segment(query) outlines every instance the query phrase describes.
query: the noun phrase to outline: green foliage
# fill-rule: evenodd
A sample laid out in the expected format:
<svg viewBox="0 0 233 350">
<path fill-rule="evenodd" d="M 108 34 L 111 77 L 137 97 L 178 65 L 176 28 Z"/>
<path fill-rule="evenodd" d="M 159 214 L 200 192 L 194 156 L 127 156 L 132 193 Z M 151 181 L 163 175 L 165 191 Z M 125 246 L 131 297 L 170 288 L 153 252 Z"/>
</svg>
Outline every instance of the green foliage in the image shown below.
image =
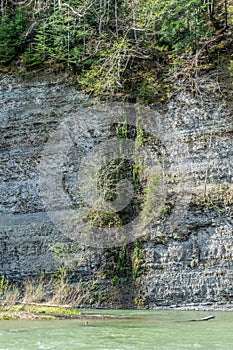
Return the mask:
<svg viewBox="0 0 233 350">
<path fill-rule="evenodd" d="M 163 22 L 159 31 L 158 47 L 171 49 L 175 52 L 195 52 L 198 48 L 201 41 L 212 34 L 210 30 L 211 28 L 205 25 L 207 21 L 205 10 L 207 5 L 201 0 L 191 0 L 187 1 L 183 0 L 179 1 L 169 1 L 166 7 L 162 9 Z"/>
<path fill-rule="evenodd" d="M 7 12 L 0 18 L 0 65 L 9 63 L 18 56 L 18 53 L 23 50 L 23 46 L 25 39 L 23 34 L 27 25 L 27 21 L 23 20 L 24 12 L 19 9 L 13 13 Z"/>
<path fill-rule="evenodd" d="M 52 246 L 50 250 L 54 255 L 56 259 L 61 265 L 57 272 L 58 272 L 59 275 L 63 274 L 62 272 L 64 268 L 64 264 L 70 260 L 70 257 L 74 248 L 74 247 L 69 245 L 69 246 L 59 242 L 58 242 Z"/>
<path fill-rule="evenodd" d="M 147 301 L 146 296 L 142 296 L 140 297 L 134 298 L 134 304 L 138 307 L 145 307 L 147 305 Z"/>
<path fill-rule="evenodd" d="M 124 123 L 124 124 L 117 125 L 116 128 L 116 133 L 118 138 L 121 139 L 127 139 L 128 131 L 128 125 L 126 120 Z"/>
<path fill-rule="evenodd" d="M 231 187 L 227 185 L 222 185 L 217 187 L 211 186 L 207 187 L 206 191 L 203 193 L 197 195 L 195 199 L 195 202 L 197 205 L 206 209 L 211 209 L 216 211 L 217 212 L 222 208 L 224 208 L 233 204 L 233 195 Z"/>
<path fill-rule="evenodd" d="M 121 278 L 125 277 L 130 273 L 130 269 L 131 269 L 130 263 L 128 260 L 127 248 L 126 246 L 122 246 L 116 253 L 116 257 L 113 269 L 113 276 L 111 281 L 112 285 L 114 285 L 118 282 L 119 282 Z"/>
<path fill-rule="evenodd" d="M 213 33 L 213 26 L 209 19 L 208 9 L 209 3 L 201 0 L 162 0 L 147 0 L 138 5 L 137 20 L 137 24 L 141 32 L 147 34 L 144 42 L 146 46 L 152 48 L 153 46 L 160 50 L 171 50 L 174 52 L 188 52 L 197 50 L 199 43 Z"/>
<path fill-rule="evenodd" d="M 229 3 L 228 8 L 228 21 L 229 25 L 232 25 L 233 23 L 233 3 L 231 6 Z"/>
<path fill-rule="evenodd" d="M 93 93 L 94 96 L 107 94 L 110 93 L 116 93 L 118 90 L 123 88 L 123 83 L 126 72 L 131 58 L 130 49 L 130 44 L 126 42 L 125 37 L 118 37 L 112 42 L 102 42 L 101 50 L 99 53 L 99 58 L 97 62 L 93 65 L 86 71 L 84 71 L 79 82 L 82 86 L 85 92 L 89 93 Z"/>
<path fill-rule="evenodd" d="M 9 283 L 7 279 L 6 279 L 4 275 L 1 276 L 0 285 L 0 295 L 4 295 L 5 293 L 9 288 Z"/>
<path fill-rule="evenodd" d="M 0 285 L 0 291 L 1 305 L 6 305 L 7 307 L 15 304 L 18 299 L 20 294 L 17 286 L 16 285 L 12 285 L 7 278 L 3 275 L 1 276 Z"/>
<path fill-rule="evenodd" d="M 123 246 L 120 250 L 118 254 L 118 256 L 117 260 L 115 264 L 115 268 L 120 275 L 124 273 L 126 268 L 127 268 L 126 259 L 126 246 Z"/>
<path fill-rule="evenodd" d="M 142 104 L 146 104 L 147 105 L 156 101 L 162 102 L 167 99 L 172 89 L 172 85 L 171 84 L 164 81 L 162 79 L 158 80 L 153 77 L 148 77 L 148 73 L 143 79 L 138 94 L 138 102 Z"/>
<path fill-rule="evenodd" d="M 23 308 L 25 312 L 29 312 L 35 314 L 35 315 L 39 315 L 43 314 L 45 317 L 46 313 L 48 315 L 60 315 L 71 316 L 71 315 L 75 316 L 79 316 L 80 314 L 80 312 L 76 309 L 66 307 L 66 308 L 59 306 L 55 306 L 47 305 L 49 306 L 43 305 L 24 305 Z M 22 305 L 19 306 L 22 308 Z"/>
<path fill-rule="evenodd" d="M 132 273 L 134 280 L 138 277 L 141 271 L 141 266 L 143 261 L 142 248 L 141 243 L 138 241 L 136 241 L 135 244 L 132 256 Z"/>
<path fill-rule="evenodd" d="M 112 286 L 116 285 L 119 278 L 117 275 L 114 275 L 111 280 L 111 282 Z"/>
<path fill-rule="evenodd" d="M 142 170 L 141 166 L 137 163 L 136 162 L 133 166 L 132 173 L 132 179 L 134 183 L 138 183 L 140 179 L 140 177 Z"/>
<path fill-rule="evenodd" d="M 171 88 L 169 83 L 164 83 L 164 76 L 168 73 L 161 69 L 160 75 L 161 60 L 163 66 L 168 64 L 172 57 L 176 59 L 181 55 L 186 57 L 194 54 L 204 47 L 213 35 L 217 35 L 217 31 L 232 23 L 230 16 L 232 9 L 230 5 L 225 6 L 224 2 L 219 0 L 210 2 L 201 0 L 161 0 L 129 1 L 125 0 L 93 1 L 70 0 L 69 2 L 42 2 L 38 5 L 34 2 L 23 5 L 3 5 L 0 17 L 0 65 L 11 64 L 16 58 L 18 64 L 29 70 L 34 69 L 38 66 L 47 67 L 60 67 L 77 75 L 77 82 L 82 90 L 95 96 L 107 96 L 127 93 L 138 96 L 138 101 L 144 103 L 152 103 L 156 101 L 166 99 Z"/>
<path fill-rule="evenodd" d="M 143 203 L 142 204 L 143 209 L 147 214 L 148 210 L 150 211 L 154 204 L 155 198 L 155 193 L 160 184 L 160 178 L 158 174 L 157 173 L 153 173 L 150 177 L 149 182 L 147 186 L 144 191 L 145 193 L 145 199 Z"/>
<path fill-rule="evenodd" d="M 121 225 L 121 221 L 118 214 L 116 213 L 106 212 L 95 210 L 89 210 L 91 211 L 87 212 L 83 218 L 84 223 L 85 222 L 89 222 L 93 227 L 112 227 L 119 226 Z"/>
<path fill-rule="evenodd" d="M 46 22 L 43 22 L 37 30 L 34 39 L 27 49 L 21 57 L 23 64 L 30 67 L 45 63 L 50 64 L 54 62 L 62 62 L 66 65 L 72 64 L 77 65 L 79 64 L 83 57 L 83 39 L 87 34 L 89 29 L 83 29 L 82 25 L 79 25 L 76 18 L 67 17 L 65 11 L 55 11 Z"/>
<path fill-rule="evenodd" d="M 233 60 L 230 60 L 229 66 L 229 70 L 232 77 L 233 75 Z M 233 85 L 233 82 L 232 83 Z"/>
</svg>

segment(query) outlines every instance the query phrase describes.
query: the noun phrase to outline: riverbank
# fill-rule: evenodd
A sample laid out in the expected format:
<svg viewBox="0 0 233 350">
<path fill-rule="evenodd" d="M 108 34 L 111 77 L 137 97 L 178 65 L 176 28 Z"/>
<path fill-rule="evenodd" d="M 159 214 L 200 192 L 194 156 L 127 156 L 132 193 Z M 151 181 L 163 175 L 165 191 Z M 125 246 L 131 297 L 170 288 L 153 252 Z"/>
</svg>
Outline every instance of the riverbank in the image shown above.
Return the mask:
<svg viewBox="0 0 233 350">
<path fill-rule="evenodd" d="M 184 305 L 173 305 L 160 307 L 160 306 L 152 309 L 155 310 L 167 310 L 186 311 L 199 311 L 218 312 L 233 312 L 233 303 L 226 303 L 222 302 L 218 303 L 207 302 L 205 303 L 191 303 Z"/>
<path fill-rule="evenodd" d="M 4 306 L 6 305 L 0 307 L 0 320 L 43 320 L 41 319 L 48 320 L 53 320 L 57 318 L 66 318 L 71 319 L 80 317 L 80 310 L 66 306 L 38 304 L 31 304 L 33 305 L 19 303 L 15 305 L 9 306 Z"/>
<path fill-rule="evenodd" d="M 59 305 L 39 304 L 33 303 L 31 304 L 21 304 L 9 306 L 3 305 L 0 308 L 0 320 L 53 320 L 58 319 L 62 320 L 67 319 L 81 319 L 85 321 L 91 319 L 106 319 L 119 318 L 124 316 L 119 316 L 119 310 L 114 310 L 118 313 L 116 315 L 113 309 L 87 309 L 71 307 L 67 305 Z M 194 303 L 183 305 L 173 305 L 153 308 L 151 311 L 167 311 L 171 310 L 178 311 L 187 311 L 210 312 L 233 312 L 233 304 L 229 303 L 224 304 L 220 303 L 207 303 L 209 302 L 200 304 Z"/>
</svg>

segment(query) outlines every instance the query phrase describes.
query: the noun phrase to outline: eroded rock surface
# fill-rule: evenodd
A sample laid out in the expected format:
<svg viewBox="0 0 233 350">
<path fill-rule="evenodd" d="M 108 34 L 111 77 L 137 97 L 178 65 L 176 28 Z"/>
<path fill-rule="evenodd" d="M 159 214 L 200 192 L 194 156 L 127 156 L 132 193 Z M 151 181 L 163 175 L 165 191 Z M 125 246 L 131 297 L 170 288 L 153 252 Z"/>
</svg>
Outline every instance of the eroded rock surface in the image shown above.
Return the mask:
<svg viewBox="0 0 233 350">
<path fill-rule="evenodd" d="M 121 286 L 121 296 L 126 290 L 131 293 L 136 305 L 150 307 L 188 302 L 221 301 L 233 294 L 233 265 L 232 261 L 233 247 L 233 198 L 232 175 L 233 147 L 232 141 L 233 131 L 232 114 L 213 97 L 199 100 L 182 93 L 166 105 L 147 108 L 138 106 L 108 105 L 91 106 L 87 97 L 81 94 L 64 78 L 50 77 L 24 81 L 3 74 L 1 78 L 1 90 L 0 191 L 0 273 L 16 280 L 53 271 L 58 264 L 50 248 L 59 243 L 75 242 L 75 282 L 100 278 L 104 296 L 95 302 L 105 305 L 129 302 L 129 298 L 121 297 L 114 299 L 107 290 L 109 285 L 113 286 L 113 276 L 108 272 L 115 269 L 116 258 L 111 256 L 111 245 L 115 254 L 114 241 L 124 243 L 130 248 L 127 258 L 132 270 Z M 127 214 L 132 218 L 139 216 L 139 225 L 132 230 L 130 238 L 122 241 L 117 236 L 105 246 L 100 235 L 100 244 L 92 244 L 87 232 L 81 232 L 86 224 L 87 218 L 77 235 L 73 237 L 59 229 L 49 211 L 62 209 L 58 191 L 52 182 L 56 177 L 48 176 L 52 190 L 58 193 L 46 207 L 44 197 L 40 195 L 41 187 L 39 170 L 45 147 L 52 135 L 53 141 L 49 147 L 58 147 L 53 133 L 67 120 L 66 131 L 61 137 L 67 150 L 57 184 L 57 188 L 61 187 L 68 209 L 82 210 L 82 199 L 78 192 L 80 166 L 86 166 L 81 161 L 98 146 L 114 137 L 113 127 L 120 115 L 123 119 L 119 125 L 123 132 L 125 108 L 129 114 L 128 133 L 124 137 L 130 137 L 135 143 L 135 132 L 139 120 L 144 139 L 136 139 L 140 143 L 138 150 L 143 156 L 144 176 L 148 177 L 150 166 L 157 166 L 166 191 L 152 191 L 152 196 L 165 196 L 158 207 L 154 197 L 147 211 L 140 201 L 133 203 L 137 209 L 133 216 L 132 207 L 122 214 L 121 218 Z M 136 257 L 132 258 L 136 238 L 140 243 L 137 258 L 137 274 L 134 270 Z M 99 235 L 105 229 L 102 217 L 97 223 Z M 148 182 L 141 190 L 142 194 L 148 193 Z M 56 164 L 54 153 L 51 148 L 51 153 Z M 90 213 L 85 217 L 90 219 Z M 52 171 L 56 172 L 56 165 Z"/>
</svg>

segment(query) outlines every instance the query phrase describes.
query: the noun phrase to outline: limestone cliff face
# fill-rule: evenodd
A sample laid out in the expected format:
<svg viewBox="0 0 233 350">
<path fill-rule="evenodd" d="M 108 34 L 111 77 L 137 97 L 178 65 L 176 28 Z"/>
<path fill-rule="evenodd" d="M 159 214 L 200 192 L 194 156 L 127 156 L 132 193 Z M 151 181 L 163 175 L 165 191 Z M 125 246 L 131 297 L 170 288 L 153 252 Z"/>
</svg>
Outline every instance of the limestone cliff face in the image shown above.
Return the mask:
<svg viewBox="0 0 233 350">
<path fill-rule="evenodd" d="M 52 78 L 43 80 L 36 80 L 32 82 L 21 82 L 11 77 L 1 76 L 1 138 L 0 142 L 1 154 L 1 183 L 0 187 L 1 199 L 0 208 L 1 212 L 0 221 L 1 228 L 0 251 L 0 274 L 4 274 L 16 280 L 26 276 L 31 276 L 50 272 L 57 265 L 51 253 L 50 248 L 59 237 L 59 233 L 54 227 L 46 214 L 38 193 L 38 172 L 37 168 L 44 145 L 50 133 L 62 121 L 64 110 L 67 114 L 76 105 L 80 105 L 80 97 L 78 93 L 59 79 Z"/>
<path fill-rule="evenodd" d="M 54 258 L 51 248 L 61 243 L 71 246 L 71 258 L 75 274 L 74 281 L 78 286 L 81 281 L 98 281 L 102 296 L 94 294 L 94 302 L 105 305 L 114 304 L 134 303 L 140 306 L 150 306 L 189 302 L 220 301 L 232 294 L 233 270 L 233 198 L 232 175 L 233 147 L 232 143 L 233 125 L 231 112 L 212 96 L 195 99 L 187 94 L 181 94 L 165 105 L 146 107 L 119 104 L 90 106 L 90 101 L 63 78 L 51 77 L 24 81 L 8 76 L 1 76 L 1 84 L 0 195 L 0 272 L 15 280 L 53 271 L 59 262 Z M 120 202 L 114 202 L 117 208 L 111 218 L 99 214 L 98 203 L 94 206 L 93 187 L 90 178 L 96 177 L 88 163 L 109 156 L 109 151 L 116 146 L 111 140 L 120 136 L 131 141 L 126 145 L 129 158 L 118 170 L 133 176 L 134 184 L 123 183 Z M 98 190 L 104 192 L 109 177 L 104 177 L 103 168 L 97 167 L 99 174 Z M 123 247 L 127 270 L 118 268 Z M 90 210 L 83 214 L 83 194 Z M 137 152 L 131 155 L 131 143 L 136 143 Z M 139 152 L 140 169 L 134 161 Z M 118 219 L 123 222 L 124 230 L 119 229 Z M 76 223 L 73 219 L 76 213 L 81 213 Z M 153 181 L 151 169 L 157 170 Z M 119 160 L 119 155 L 110 155 Z"/>
<path fill-rule="evenodd" d="M 190 157 L 186 158 L 190 172 L 191 181 L 190 183 L 192 195 L 187 210 L 178 225 L 174 229 L 170 238 L 165 237 L 164 242 L 158 242 L 158 238 L 144 243 L 145 261 L 146 271 L 139 282 L 149 305 L 169 305 L 172 301 L 175 305 L 185 300 L 190 302 L 219 301 L 232 294 L 233 283 L 232 264 L 233 260 L 232 231 L 233 218 L 232 203 L 233 198 L 232 175 L 232 130 L 233 122 L 231 113 L 222 107 L 215 101 L 207 101 L 199 105 L 197 101 L 189 100 L 183 101 L 178 100 L 168 106 L 168 114 L 174 121 L 178 129 L 182 129 L 184 144 L 188 145 Z M 158 224 L 155 229 L 159 231 L 162 225 Z"/>
</svg>

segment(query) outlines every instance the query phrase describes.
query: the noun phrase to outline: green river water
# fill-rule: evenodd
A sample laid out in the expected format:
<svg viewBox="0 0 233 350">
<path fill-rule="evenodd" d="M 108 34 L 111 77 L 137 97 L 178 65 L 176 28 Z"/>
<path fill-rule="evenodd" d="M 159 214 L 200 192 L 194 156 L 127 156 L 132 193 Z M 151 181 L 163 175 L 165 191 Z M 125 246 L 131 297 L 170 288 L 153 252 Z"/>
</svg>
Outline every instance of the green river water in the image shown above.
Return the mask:
<svg viewBox="0 0 233 350">
<path fill-rule="evenodd" d="M 203 312 L 169 311 L 95 311 L 84 311 L 84 313 L 110 314 L 119 316 L 119 318 L 109 319 L 88 319 L 89 325 L 85 327 L 84 320 L 31 321 L 0 321 L 0 350 L 23 350 L 46 349 L 66 350 L 70 349 L 117 350 L 150 350 L 154 349 L 163 350 L 184 350 L 188 349 L 221 350 L 233 350 L 233 313 L 229 312 Z M 208 316 L 215 314 L 216 318 L 208 321 L 200 322 L 189 322 L 189 320 Z"/>
</svg>

